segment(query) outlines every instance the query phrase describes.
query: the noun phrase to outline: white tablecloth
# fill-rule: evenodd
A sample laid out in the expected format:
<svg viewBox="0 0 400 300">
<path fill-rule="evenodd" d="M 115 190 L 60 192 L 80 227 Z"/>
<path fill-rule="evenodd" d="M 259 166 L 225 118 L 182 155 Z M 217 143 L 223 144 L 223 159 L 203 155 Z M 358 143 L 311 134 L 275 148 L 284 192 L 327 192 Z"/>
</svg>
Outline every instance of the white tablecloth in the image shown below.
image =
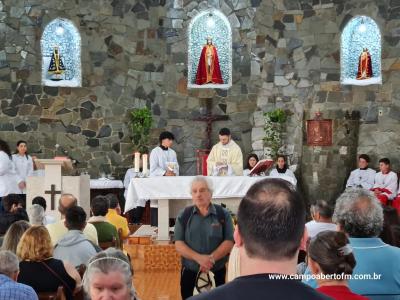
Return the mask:
<svg viewBox="0 0 400 300">
<path fill-rule="evenodd" d="M 190 184 L 195 177 L 193 176 L 189 176 L 165 177 L 136 178 L 132 179 L 129 185 L 125 206 L 125 212 L 135 208 L 139 199 L 148 199 L 155 200 L 168 199 L 172 200 L 177 199 L 191 199 L 190 190 Z M 243 197 L 251 186 L 256 182 L 263 179 L 272 177 L 254 177 L 242 176 L 220 177 L 210 176 L 212 177 L 207 177 L 211 180 L 213 187 L 213 199 L 235 198 L 239 198 Z M 293 184 L 293 179 L 287 176 L 281 177 Z"/>
<path fill-rule="evenodd" d="M 91 179 L 90 182 L 90 189 L 122 189 L 124 188 L 123 183 L 121 180 L 112 180 L 105 178 L 102 178 L 98 179 Z"/>
</svg>

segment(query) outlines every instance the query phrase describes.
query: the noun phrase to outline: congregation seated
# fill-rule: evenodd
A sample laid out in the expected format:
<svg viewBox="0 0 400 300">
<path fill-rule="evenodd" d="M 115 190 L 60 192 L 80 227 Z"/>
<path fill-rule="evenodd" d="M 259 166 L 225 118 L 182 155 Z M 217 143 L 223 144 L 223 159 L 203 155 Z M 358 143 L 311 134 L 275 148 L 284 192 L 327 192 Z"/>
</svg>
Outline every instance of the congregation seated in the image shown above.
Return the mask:
<svg viewBox="0 0 400 300">
<path fill-rule="evenodd" d="M 360 188 L 369 189 L 373 188 L 375 179 L 376 171 L 368 167 L 370 160 L 369 156 L 366 154 L 361 154 L 358 158 L 358 164 L 359 168 L 352 171 L 346 184 L 346 188 L 350 187 L 355 188 Z"/>
<path fill-rule="evenodd" d="M 397 300 L 400 296 L 400 264 L 394 262 L 400 261 L 400 249 L 386 244 L 378 237 L 383 227 L 383 216 L 382 207 L 374 195 L 369 191 L 362 189 L 352 189 L 346 191 L 337 199 L 334 212 L 333 219 L 339 227 L 349 238 L 357 264 L 352 274 L 357 276 L 368 274 L 372 277 L 363 280 L 349 279 L 349 287 L 353 292 L 367 297 L 372 300 L 383 299 Z M 307 280 L 307 283 L 315 287 L 316 285 L 315 280 Z M 379 280 L 372 278 L 380 274 Z"/>
<path fill-rule="evenodd" d="M 39 226 L 44 225 L 44 220 L 45 216 L 43 207 L 37 204 L 33 204 L 33 205 L 29 207 L 28 212 L 29 218 L 31 225 L 35 226 Z"/>
<path fill-rule="evenodd" d="M 297 180 L 294 173 L 289 168 L 286 162 L 286 157 L 283 155 L 279 155 L 277 156 L 276 167 L 273 169 L 272 169 L 269 175 L 271 176 L 278 177 L 287 176 L 293 179 L 293 185 L 296 186 L 297 182 Z"/>
<path fill-rule="evenodd" d="M 77 199 L 73 195 L 69 194 L 62 194 L 59 201 L 58 209 L 61 215 L 61 220 L 57 222 L 51 224 L 45 225 L 50 235 L 51 239 L 53 245 L 56 245 L 59 240 L 69 231 L 65 226 L 65 222 L 64 222 L 66 210 L 71 207 L 77 206 Z M 93 225 L 88 223 L 84 228 L 83 233 L 89 240 L 98 245 L 97 233 L 96 229 Z"/>
<path fill-rule="evenodd" d="M 128 223 L 127 219 L 122 216 L 121 215 L 121 208 L 119 204 L 118 199 L 116 195 L 110 193 L 110 194 L 106 195 L 107 200 L 108 198 L 108 203 L 109 207 L 106 216 L 107 221 L 109 222 L 116 227 L 117 230 L 121 229 L 122 231 L 122 238 L 125 239 L 129 236 L 130 231 L 129 230 Z"/>
<path fill-rule="evenodd" d="M 380 172 L 376 173 L 374 183 L 372 190 L 377 198 L 378 198 L 383 205 L 388 204 L 388 200 L 392 200 L 396 197 L 398 190 L 398 178 L 395 172 L 391 171 L 390 160 L 387 158 L 383 158 L 379 160 L 379 164 Z"/>
<path fill-rule="evenodd" d="M 81 279 L 79 274 L 76 270 L 74 266 L 66 262 L 53 258 L 53 248 L 48 230 L 43 226 L 33 226 L 24 233 L 17 247 L 17 255 L 20 260 L 20 272 L 18 278 L 18 282 L 31 286 L 37 293 L 48 292 L 56 292 L 59 286 L 63 286 L 67 300 L 74 299 L 73 294 L 81 288 Z"/>
<path fill-rule="evenodd" d="M 259 160 L 258 156 L 255 154 L 253 153 L 248 155 L 247 160 L 246 169 L 243 170 L 243 176 L 249 176 L 250 174 L 250 172 L 258 162 Z"/>
<path fill-rule="evenodd" d="M 27 229 L 31 227 L 31 226 L 28 222 L 24 220 L 20 220 L 12 224 L 7 231 L 4 237 L 3 242 L 1 248 L 1 250 L 8 250 L 16 254 L 17 246 L 22 236 Z"/>
<path fill-rule="evenodd" d="M 37 196 L 32 199 L 32 205 L 37 204 L 43 207 L 45 213 L 47 206 L 46 201 L 43 197 L 39 196 Z M 43 224 L 44 225 L 46 225 L 51 224 L 56 222 L 56 220 L 53 216 L 45 214 Z"/>
<path fill-rule="evenodd" d="M 385 243 L 393 246 L 400 247 L 400 236 L 399 232 L 400 224 L 400 218 L 395 208 L 388 206 L 384 206 L 383 209 L 383 217 L 384 215 L 383 227 L 382 231 L 379 236 L 382 240 Z"/>
<path fill-rule="evenodd" d="M 315 204 L 311 205 L 310 209 L 311 213 L 311 216 L 313 220 L 306 223 L 307 232 L 309 237 L 311 238 L 315 236 L 320 232 L 327 230 L 336 231 L 336 224 L 333 223 L 332 218 L 333 212 L 333 208 L 324 200 L 318 200 Z"/>
<path fill-rule="evenodd" d="M 110 299 L 133 300 L 138 300 L 136 297 L 136 293 L 132 282 L 133 274 L 133 270 L 128 258 L 120 251 L 113 248 L 110 248 L 97 254 L 89 261 L 88 266 L 83 279 L 85 292 L 89 299 Z"/>
<path fill-rule="evenodd" d="M 87 263 L 92 256 L 101 251 L 101 249 L 85 237 L 83 230 L 86 225 L 86 214 L 82 207 L 74 206 L 67 209 L 65 219 L 65 225 L 69 231 L 57 243 L 54 248 L 54 258 L 68 262 L 76 267 Z"/>
<path fill-rule="evenodd" d="M 318 276 L 325 275 L 325 278 L 321 277 L 317 278 L 318 291 L 336 300 L 366 300 L 369 299 L 353 293 L 348 286 L 348 280 L 345 279 L 344 275 L 351 275 L 356 264 L 356 261 L 348 239 L 343 232 L 328 231 L 324 231 L 317 234 L 310 242 L 307 253 L 308 253 L 308 264 L 312 273 Z M 337 279 L 333 278 L 336 274 Z M 338 279 L 340 275 L 342 278 Z"/>
<path fill-rule="evenodd" d="M 104 196 L 97 196 L 91 200 L 91 211 L 93 215 L 87 222 L 91 224 L 95 227 L 97 232 L 98 242 L 101 243 L 113 241 L 119 241 L 118 231 L 114 225 L 107 221 L 106 217 L 105 217 L 108 211 L 108 199 Z"/>
<path fill-rule="evenodd" d="M 10 194 L 2 198 L 2 204 L 5 211 L 0 211 L 0 235 L 4 235 L 10 226 L 15 222 L 20 220 L 24 220 L 29 222 L 29 219 L 25 209 L 24 209 L 22 204 L 23 200 L 18 194 Z"/>
<path fill-rule="evenodd" d="M 17 256 L 13 252 L 6 250 L 1 250 L 0 253 L 0 299 L 25 300 L 37 300 L 38 297 L 34 290 L 30 286 L 20 283 L 16 282 L 19 272 L 19 261 Z"/>
<path fill-rule="evenodd" d="M 305 227 L 306 209 L 301 197 L 291 184 L 282 179 L 268 178 L 257 182 L 250 188 L 240 203 L 237 216 L 238 222 L 234 233 L 235 243 L 239 250 L 240 262 L 240 276 L 226 284 L 192 298 L 198 300 L 240 300 L 247 299 L 256 300 L 267 299 L 271 300 L 290 299 L 305 299 L 309 300 L 324 299 L 331 299 L 298 281 L 270 276 L 279 274 L 288 276 L 295 273 L 298 254 L 301 242 L 305 237 Z"/>
</svg>

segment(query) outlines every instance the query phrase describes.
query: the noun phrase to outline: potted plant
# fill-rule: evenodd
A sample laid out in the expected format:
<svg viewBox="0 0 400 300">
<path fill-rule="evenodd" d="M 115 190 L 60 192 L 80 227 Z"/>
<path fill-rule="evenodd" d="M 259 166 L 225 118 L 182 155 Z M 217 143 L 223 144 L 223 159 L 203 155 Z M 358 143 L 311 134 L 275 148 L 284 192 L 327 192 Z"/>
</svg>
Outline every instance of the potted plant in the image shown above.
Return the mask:
<svg viewBox="0 0 400 300">
<path fill-rule="evenodd" d="M 287 115 L 285 111 L 279 108 L 279 109 L 264 113 L 265 121 L 264 132 L 265 130 L 265 136 L 263 140 L 265 149 L 264 151 L 267 158 L 272 158 L 276 156 L 278 152 L 282 145 L 282 137 L 283 125 L 287 119 Z"/>
<path fill-rule="evenodd" d="M 134 145 L 134 151 L 142 153 L 148 153 L 149 149 L 150 130 L 152 126 L 153 120 L 151 110 L 146 107 L 144 108 L 136 109 L 132 111 L 130 117 L 130 121 L 132 133 L 132 141 Z"/>
</svg>

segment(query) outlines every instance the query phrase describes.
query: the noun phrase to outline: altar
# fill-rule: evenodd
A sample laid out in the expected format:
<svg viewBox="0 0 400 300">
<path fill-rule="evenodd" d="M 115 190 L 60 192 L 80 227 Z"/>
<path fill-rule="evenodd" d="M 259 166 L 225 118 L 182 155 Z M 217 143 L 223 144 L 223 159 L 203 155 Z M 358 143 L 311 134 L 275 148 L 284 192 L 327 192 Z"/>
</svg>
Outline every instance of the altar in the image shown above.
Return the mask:
<svg viewBox="0 0 400 300">
<path fill-rule="evenodd" d="M 135 208 L 138 200 L 143 199 L 158 200 L 158 240 L 169 240 L 169 217 L 175 218 L 180 210 L 191 204 L 190 185 L 195 176 L 180 176 L 178 177 L 164 177 L 134 178 L 130 182 L 126 199 L 125 212 Z M 219 204 L 223 202 L 231 211 L 236 212 L 242 198 L 253 184 L 258 181 L 267 178 L 274 178 L 272 177 L 253 177 L 243 176 L 221 177 L 211 176 L 207 178 L 212 181 L 213 194 L 212 198 L 214 203 Z M 281 177 L 293 184 L 293 179 L 286 176 Z"/>
</svg>

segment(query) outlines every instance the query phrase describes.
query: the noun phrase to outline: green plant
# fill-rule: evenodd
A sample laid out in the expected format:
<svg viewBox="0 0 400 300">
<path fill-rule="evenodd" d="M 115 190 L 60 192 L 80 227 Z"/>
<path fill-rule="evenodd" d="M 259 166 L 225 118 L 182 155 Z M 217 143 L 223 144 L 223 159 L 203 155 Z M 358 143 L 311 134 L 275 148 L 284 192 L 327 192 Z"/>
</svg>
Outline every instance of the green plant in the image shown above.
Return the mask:
<svg viewBox="0 0 400 300">
<path fill-rule="evenodd" d="M 152 114 L 149 108 L 145 107 L 145 108 L 136 109 L 131 112 L 131 119 L 130 119 L 132 134 L 132 141 L 134 145 L 134 150 L 143 153 L 147 153 L 149 149 L 149 144 L 150 130 L 152 126 L 153 121 Z"/>
<path fill-rule="evenodd" d="M 277 109 L 272 111 L 264 113 L 265 121 L 264 132 L 265 130 L 265 136 L 263 140 L 265 147 L 269 147 L 271 150 L 271 155 L 274 156 L 277 154 L 282 145 L 282 131 L 283 125 L 287 119 L 287 115 L 285 111 L 281 109 Z"/>
</svg>

